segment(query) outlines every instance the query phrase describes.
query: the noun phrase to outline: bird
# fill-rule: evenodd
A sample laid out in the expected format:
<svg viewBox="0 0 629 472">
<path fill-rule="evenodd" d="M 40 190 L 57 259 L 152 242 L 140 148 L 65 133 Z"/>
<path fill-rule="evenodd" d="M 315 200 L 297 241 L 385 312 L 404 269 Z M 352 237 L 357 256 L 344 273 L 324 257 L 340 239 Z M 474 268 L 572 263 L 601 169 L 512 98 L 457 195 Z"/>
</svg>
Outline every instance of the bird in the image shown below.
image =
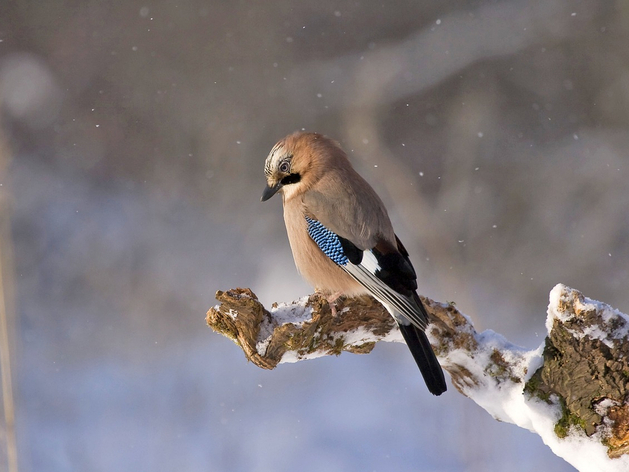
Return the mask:
<svg viewBox="0 0 629 472">
<path fill-rule="evenodd" d="M 334 301 L 341 296 L 351 297 L 368 294 L 380 302 L 395 320 L 419 368 L 428 389 L 434 395 L 442 395 L 447 389 L 443 371 L 425 333 L 428 322 L 427 312 L 417 293 L 417 277 L 407 251 L 395 233 L 384 204 L 371 186 L 355 170 L 339 143 L 319 133 L 299 131 L 288 135 L 276 143 L 266 158 L 264 166 L 266 185 L 260 201 L 267 201 L 277 193 L 282 194 L 283 212 L 287 234 L 296 266 L 301 275 L 318 291 L 327 295 L 334 315 Z"/>
</svg>

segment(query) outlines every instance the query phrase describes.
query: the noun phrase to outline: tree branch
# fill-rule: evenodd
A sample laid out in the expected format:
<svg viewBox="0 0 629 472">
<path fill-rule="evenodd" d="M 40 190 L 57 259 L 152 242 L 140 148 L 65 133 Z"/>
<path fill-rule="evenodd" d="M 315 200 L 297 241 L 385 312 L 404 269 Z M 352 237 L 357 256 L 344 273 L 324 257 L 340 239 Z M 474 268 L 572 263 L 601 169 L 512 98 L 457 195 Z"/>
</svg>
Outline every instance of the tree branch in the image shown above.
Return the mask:
<svg viewBox="0 0 629 472">
<path fill-rule="evenodd" d="M 579 291 L 558 284 L 551 292 L 546 325 L 549 335 L 537 350 L 527 350 L 514 345 L 492 330 L 477 333 L 470 320 L 453 305 L 422 298 L 431 319 L 428 335 L 442 366 L 449 374 L 457 390 L 477 403 L 498 420 L 509 422 L 537 433 L 551 449 L 580 470 L 629 470 L 629 317 L 602 303 L 585 298 Z M 369 353 L 378 341 L 403 342 L 395 322 L 374 298 L 362 297 L 342 300 L 337 303 L 337 316 L 333 317 L 325 297 L 314 294 L 289 304 L 277 303 L 269 310 L 265 309 L 251 290 L 241 288 L 215 294 L 220 303 L 207 312 L 207 322 L 210 327 L 233 340 L 243 349 L 248 360 L 265 369 L 272 369 L 281 363 L 294 362 L 343 352 Z"/>
</svg>

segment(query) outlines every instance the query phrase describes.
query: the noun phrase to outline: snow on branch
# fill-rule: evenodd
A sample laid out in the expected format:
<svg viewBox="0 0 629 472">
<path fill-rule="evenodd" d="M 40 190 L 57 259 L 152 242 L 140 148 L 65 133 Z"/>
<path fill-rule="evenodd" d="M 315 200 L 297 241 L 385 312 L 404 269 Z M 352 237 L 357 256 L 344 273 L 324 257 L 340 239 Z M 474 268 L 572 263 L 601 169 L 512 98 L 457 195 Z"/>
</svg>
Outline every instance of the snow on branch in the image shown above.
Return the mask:
<svg viewBox="0 0 629 472">
<path fill-rule="evenodd" d="M 509 343 L 503 336 L 492 331 L 476 332 L 470 320 L 453 305 L 422 298 L 431 319 L 428 335 L 442 366 L 449 374 L 457 390 L 477 403 L 498 420 L 512 423 L 539 434 L 552 451 L 581 471 L 629 471 L 629 317 L 602 303 L 585 298 L 580 292 L 559 284 L 551 292 L 546 325 L 548 334 L 543 344 L 535 350 L 527 350 Z M 242 348 L 248 360 L 265 369 L 272 369 L 281 363 L 294 362 L 343 352 L 369 353 L 378 341 L 404 342 L 391 317 L 377 301 L 367 296 L 337 301 L 337 315 L 333 316 L 325 298 L 315 293 L 289 304 L 275 303 L 270 310 L 265 309 L 251 290 L 241 288 L 215 294 L 220 303 L 207 312 L 207 322 L 214 330 L 230 338 Z"/>
</svg>

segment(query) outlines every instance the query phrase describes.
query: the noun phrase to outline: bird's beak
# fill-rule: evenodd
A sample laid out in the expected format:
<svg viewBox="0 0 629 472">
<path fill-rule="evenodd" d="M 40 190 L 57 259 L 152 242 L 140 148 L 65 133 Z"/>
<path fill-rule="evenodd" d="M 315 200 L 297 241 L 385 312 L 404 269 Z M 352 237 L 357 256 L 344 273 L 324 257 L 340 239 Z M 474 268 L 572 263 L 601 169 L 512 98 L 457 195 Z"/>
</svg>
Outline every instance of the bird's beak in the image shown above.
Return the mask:
<svg viewBox="0 0 629 472">
<path fill-rule="evenodd" d="M 267 186 L 264 190 L 261 199 L 262 202 L 266 201 L 269 199 L 274 195 L 282 188 L 283 185 L 280 180 L 279 182 L 273 186 Z"/>
</svg>

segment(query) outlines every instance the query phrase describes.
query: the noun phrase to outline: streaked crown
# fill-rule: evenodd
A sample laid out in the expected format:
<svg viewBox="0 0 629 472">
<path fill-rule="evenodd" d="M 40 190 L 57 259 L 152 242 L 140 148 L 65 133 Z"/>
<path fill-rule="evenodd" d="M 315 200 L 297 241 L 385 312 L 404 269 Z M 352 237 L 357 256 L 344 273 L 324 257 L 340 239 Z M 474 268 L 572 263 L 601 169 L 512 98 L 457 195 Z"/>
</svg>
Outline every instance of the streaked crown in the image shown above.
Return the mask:
<svg viewBox="0 0 629 472">
<path fill-rule="evenodd" d="M 285 141 L 284 139 L 275 144 L 275 145 L 271 150 L 265 161 L 264 172 L 267 179 L 271 178 L 279 167 L 281 161 L 289 161 L 293 157 L 286 149 L 284 145 Z"/>
</svg>

